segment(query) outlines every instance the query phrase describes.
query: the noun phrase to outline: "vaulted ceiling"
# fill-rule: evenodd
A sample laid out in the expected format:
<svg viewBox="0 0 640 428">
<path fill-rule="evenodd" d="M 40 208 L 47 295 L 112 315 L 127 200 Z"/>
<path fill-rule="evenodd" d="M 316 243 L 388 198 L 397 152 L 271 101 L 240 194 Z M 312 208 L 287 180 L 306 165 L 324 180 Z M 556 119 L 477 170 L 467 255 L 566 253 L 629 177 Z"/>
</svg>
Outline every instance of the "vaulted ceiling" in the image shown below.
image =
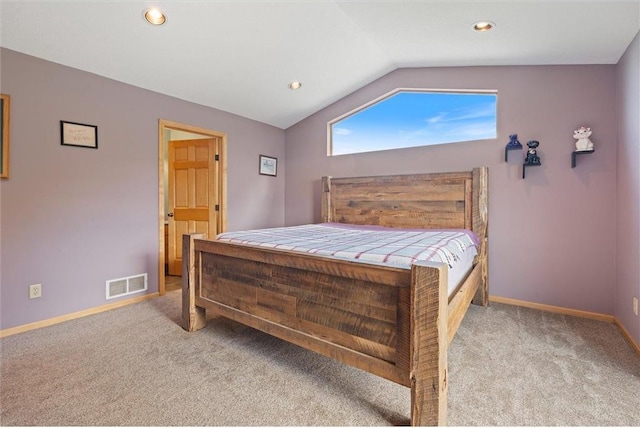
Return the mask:
<svg viewBox="0 0 640 428">
<path fill-rule="evenodd" d="M 459 1 L 455 0 L 393 1 L 317 0 L 193 1 L 4 1 L 0 2 L 1 25 L 0 46 L 140 87 L 236 114 L 285 129 L 344 96 L 397 68 L 418 67 L 559 64 L 616 64 L 640 28 L 640 0 L 606 1 L 521 1 Z M 150 6 L 160 7 L 169 17 L 164 25 L 155 27 L 143 20 L 143 12 Z M 480 20 L 492 21 L 496 27 L 490 32 L 475 32 L 471 26 Z M 294 80 L 302 81 L 302 87 L 294 91 L 287 86 Z"/>
</svg>

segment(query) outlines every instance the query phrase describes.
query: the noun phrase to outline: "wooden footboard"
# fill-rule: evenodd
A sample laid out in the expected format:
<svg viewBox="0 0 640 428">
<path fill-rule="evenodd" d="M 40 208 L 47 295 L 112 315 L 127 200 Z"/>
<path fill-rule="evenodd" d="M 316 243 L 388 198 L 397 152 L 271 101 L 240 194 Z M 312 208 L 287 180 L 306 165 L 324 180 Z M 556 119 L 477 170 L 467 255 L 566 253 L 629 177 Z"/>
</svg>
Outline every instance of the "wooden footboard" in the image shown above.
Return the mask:
<svg viewBox="0 0 640 428">
<path fill-rule="evenodd" d="M 411 270 L 375 266 L 293 253 L 197 239 L 199 235 L 184 235 L 185 279 L 183 286 L 183 321 L 185 329 L 193 331 L 206 325 L 205 310 L 211 315 L 221 315 L 303 347 L 412 388 L 412 425 L 433 425 L 446 423 L 447 365 L 447 346 L 460 320 L 480 284 L 479 265 L 449 303 L 447 295 L 447 270 L 445 265 L 424 262 L 414 265 Z"/>
<path fill-rule="evenodd" d="M 473 230 L 479 238 L 479 251 L 471 271 L 453 296 L 448 296 L 446 264 L 418 262 L 409 270 L 327 258 L 314 255 L 200 239 L 202 235 L 185 235 L 183 242 L 183 327 L 193 332 L 206 324 L 206 314 L 221 315 L 308 349 L 411 388 L 411 425 L 442 425 L 446 423 L 447 399 L 447 349 L 470 303 L 487 305 L 487 168 L 476 168 L 471 172 L 323 180 L 323 221 L 406 227 L 464 228 Z"/>
</svg>

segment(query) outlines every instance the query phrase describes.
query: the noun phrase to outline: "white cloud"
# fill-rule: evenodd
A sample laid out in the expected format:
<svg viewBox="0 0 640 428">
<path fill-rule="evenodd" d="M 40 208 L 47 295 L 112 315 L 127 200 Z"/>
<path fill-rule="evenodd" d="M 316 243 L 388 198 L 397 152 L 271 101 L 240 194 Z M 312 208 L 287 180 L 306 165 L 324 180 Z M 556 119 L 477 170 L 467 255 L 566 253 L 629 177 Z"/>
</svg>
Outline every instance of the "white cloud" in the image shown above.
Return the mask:
<svg viewBox="0 0 640 428">
<path fill-rule="evenodd" d="M 336 135 L 350 135 L 351 133 L 351 131 L 349 129 L 345 128 L 334 128 L 333 130 L 333 134 Z"/>
<path fill-rule="evenodd" d="M 437 115 L 432 117 L 427 118 L 426 121 L 428 123 L 437 123 L 443 121 L 444 121 L 447 115 L 446 113 L 441 113 Z"/>
<path fill-rule="evenodd" d="M 442 112 L 435 116 L 429 117 L 424 120 L 428 123 L 454 122 L 495 116 L 495 106 L 491 105 L 487 105 L 482 108 L 463 109 L 456 111 L 446 112 Z"/>
</svg>

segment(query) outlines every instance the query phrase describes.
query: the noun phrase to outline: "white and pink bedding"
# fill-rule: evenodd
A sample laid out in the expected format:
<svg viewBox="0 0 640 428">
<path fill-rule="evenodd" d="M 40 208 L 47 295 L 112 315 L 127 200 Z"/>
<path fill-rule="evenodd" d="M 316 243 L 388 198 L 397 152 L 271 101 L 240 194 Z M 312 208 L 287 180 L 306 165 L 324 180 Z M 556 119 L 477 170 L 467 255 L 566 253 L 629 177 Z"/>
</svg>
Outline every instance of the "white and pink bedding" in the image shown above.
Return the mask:
<svg viewBox="0 0 640 428">
<path fill-rule="evenodd" d="M 334 223 L 322 223 L 288 227 L 283 227 L 225 233 L 218 235 L 217 239 L 221 241 L 301 252 L 355 261 L 408 268 L 416 261 L 432 261 L 445 263 L 449 266 L 448 285 L 450 295 L 471 268 L 477 249 L 478 240 L 475 234 L 468 230 L 401 229 L 376 226 L 363 226 Z"/>
</svg>

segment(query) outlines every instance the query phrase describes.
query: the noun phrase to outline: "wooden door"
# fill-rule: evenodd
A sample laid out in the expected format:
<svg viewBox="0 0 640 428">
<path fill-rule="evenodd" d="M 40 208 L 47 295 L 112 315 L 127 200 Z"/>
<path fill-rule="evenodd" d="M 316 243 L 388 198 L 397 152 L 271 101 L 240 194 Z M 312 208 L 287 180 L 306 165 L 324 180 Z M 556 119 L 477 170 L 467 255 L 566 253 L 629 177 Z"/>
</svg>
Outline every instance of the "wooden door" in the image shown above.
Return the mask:
<svg viewBox="0 0 640 428">
<path fill-rule="evenodd" d="M 219 137 L 205 139 L 170 141 L 168 151 L 168 218 L 168 275 L 182 275 L 182 235 L 190 233 L 202 233 L 208 238 L 214 237 L 217 233 L 217 217 L 220 204 L 218 190 L 216 181 L 218 164 L 217 157 L 220 141 Z"/>
</svg>

